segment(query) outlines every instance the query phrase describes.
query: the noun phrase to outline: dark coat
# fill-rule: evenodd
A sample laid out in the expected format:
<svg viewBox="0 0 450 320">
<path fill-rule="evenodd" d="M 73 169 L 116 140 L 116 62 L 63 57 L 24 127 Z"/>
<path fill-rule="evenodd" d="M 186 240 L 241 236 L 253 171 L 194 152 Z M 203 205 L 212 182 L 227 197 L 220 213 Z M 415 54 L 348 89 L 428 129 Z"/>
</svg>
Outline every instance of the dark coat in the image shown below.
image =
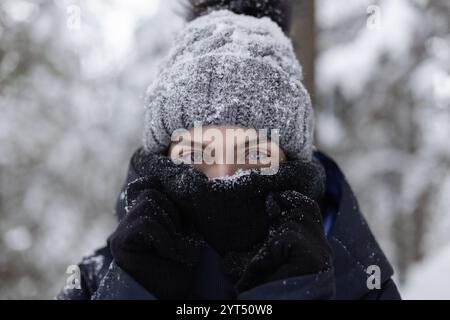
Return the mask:
<svg viewBox="0 0 450 320">
<path fill-rule="evenodd" d="M 334 161 L 319 151 L 314 155 L 324 165 L 327 177 L 323 207 L 325 232 L 334 252 L 334 268 L 329 272 L 303 276 L 267 283 L 235 296 L 231 282 L 222 271 L 219 255 L 211 248 L 205 249 L 200 263 L 192 295 L 199 299 L 400 299 L 400 295 L 392 279 L 393 269 L 379 246 L 360 211 L 354 195 L 343 174 Z M 154 295 L 146 290 L 114 262 L 108 247 L 103 247 L 82 261 L 79 265 L 81 273 L 81 289 L 64 289 L 58 294 L 57 299 L 155 299 Z M 379 266 L 381 273 L 381 289 L 369 289 L 367 284 L 369 275 L 366 271 L 370 265 Z M 116 209 L 119 219 L 124 213 L 124 198 L 120 195 Z M 132 165 L 130 165 L 127 183 L 138 177 Z"/>
</svg>

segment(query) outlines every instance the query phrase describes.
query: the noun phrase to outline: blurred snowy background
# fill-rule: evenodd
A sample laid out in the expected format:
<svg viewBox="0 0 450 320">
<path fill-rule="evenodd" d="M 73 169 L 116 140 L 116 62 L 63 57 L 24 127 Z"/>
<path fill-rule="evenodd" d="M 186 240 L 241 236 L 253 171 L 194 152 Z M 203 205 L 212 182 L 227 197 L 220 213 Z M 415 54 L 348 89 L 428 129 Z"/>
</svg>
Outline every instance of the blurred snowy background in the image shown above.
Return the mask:
<svg viewBox="0 0 450 320">
<path fill-rule="evenodd" d="M 65 283 L 67 266 L 78 262 L 82 256 L 105 243 L 106 237 L 115 227 L 113 206 L 126 173 L 130 154 L 141 143 L 143 93 L 155 74 L 158 63 L 168 51 L 173 33 L 183 26 L 183 7 L 178 0 L 54 0 L 0 0 L 0 299 L 51 299 Z M 360 204 L 382 246 L 393 263 L 404 298 L 450 298 L 450 111 L 450 2 L 446 0 L 315 0 L 306 0 L 304 15 L 296 13 L 294 23 L 312 12 L 315 29 L 303 42 L 316 45 L 313 59 L 307 56 L 305 70 L 315 70 L 314 97 L 317 121 L 316 142 L 321 149 L 333 156 L 344 169 L 359 199 Z M 302 38 L 296 35 L 295 42 L 302 46 Z"/>
</svg>

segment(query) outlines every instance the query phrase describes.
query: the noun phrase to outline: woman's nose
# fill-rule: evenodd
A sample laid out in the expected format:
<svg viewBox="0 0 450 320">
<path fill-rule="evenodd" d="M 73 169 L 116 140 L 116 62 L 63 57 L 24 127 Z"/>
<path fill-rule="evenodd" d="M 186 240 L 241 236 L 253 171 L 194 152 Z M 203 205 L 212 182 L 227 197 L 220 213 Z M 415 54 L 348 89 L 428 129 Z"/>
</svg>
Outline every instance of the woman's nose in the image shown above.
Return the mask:
<svg viewBox="0 0 450 320">
<path fill-rule="evenodd" d="M 233 175 L 236 171 L 236 170 L 235 166 L 231 165 L 223 164 L 215 164 L 213 165 L 209 165 L 205 173 L 208 178 L 211 179 L 220 177 L 229 176 Z"/>
</svg>

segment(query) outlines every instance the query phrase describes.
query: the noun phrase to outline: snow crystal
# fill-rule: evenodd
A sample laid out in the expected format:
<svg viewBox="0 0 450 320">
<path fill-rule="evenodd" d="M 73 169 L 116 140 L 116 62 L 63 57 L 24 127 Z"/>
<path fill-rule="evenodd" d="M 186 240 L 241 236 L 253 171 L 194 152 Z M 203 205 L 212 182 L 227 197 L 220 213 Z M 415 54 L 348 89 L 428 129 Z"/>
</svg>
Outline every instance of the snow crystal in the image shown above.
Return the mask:
<svg viewBox="0 0 450 320">
<path fill-rule="evenodd" d="M 210 180 L 215 181 L 234 181 L 240 178 L 240 177 L 248 175 L 256 171 L 253 169 L 238 169 L 234 174 L 227 176 L 216 177 Z"/>
</svg>

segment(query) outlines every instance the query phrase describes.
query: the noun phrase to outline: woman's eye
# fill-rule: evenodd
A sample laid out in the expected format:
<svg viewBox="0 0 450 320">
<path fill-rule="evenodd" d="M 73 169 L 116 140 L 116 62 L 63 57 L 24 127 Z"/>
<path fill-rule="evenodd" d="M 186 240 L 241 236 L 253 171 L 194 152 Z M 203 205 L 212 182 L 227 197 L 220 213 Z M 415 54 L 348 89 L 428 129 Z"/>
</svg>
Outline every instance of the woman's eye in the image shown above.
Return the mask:
<svg viewBox="0 0 450 320">
<path fill-rule="evenodd" d="M 259 150 L 249 150 L 247 154 L 247 158 L 250 160 L 256 161 L 260 160 L 265 159 L 270 155 L 267 152 Z"/>
<path fill-rule="evenodd" d="M 185 163 L 197 163 L 202 161 L 202 152 L 200 151 L 192 151 L 184 153 L 183 153 L 179 159 Z"/>
</svg>

